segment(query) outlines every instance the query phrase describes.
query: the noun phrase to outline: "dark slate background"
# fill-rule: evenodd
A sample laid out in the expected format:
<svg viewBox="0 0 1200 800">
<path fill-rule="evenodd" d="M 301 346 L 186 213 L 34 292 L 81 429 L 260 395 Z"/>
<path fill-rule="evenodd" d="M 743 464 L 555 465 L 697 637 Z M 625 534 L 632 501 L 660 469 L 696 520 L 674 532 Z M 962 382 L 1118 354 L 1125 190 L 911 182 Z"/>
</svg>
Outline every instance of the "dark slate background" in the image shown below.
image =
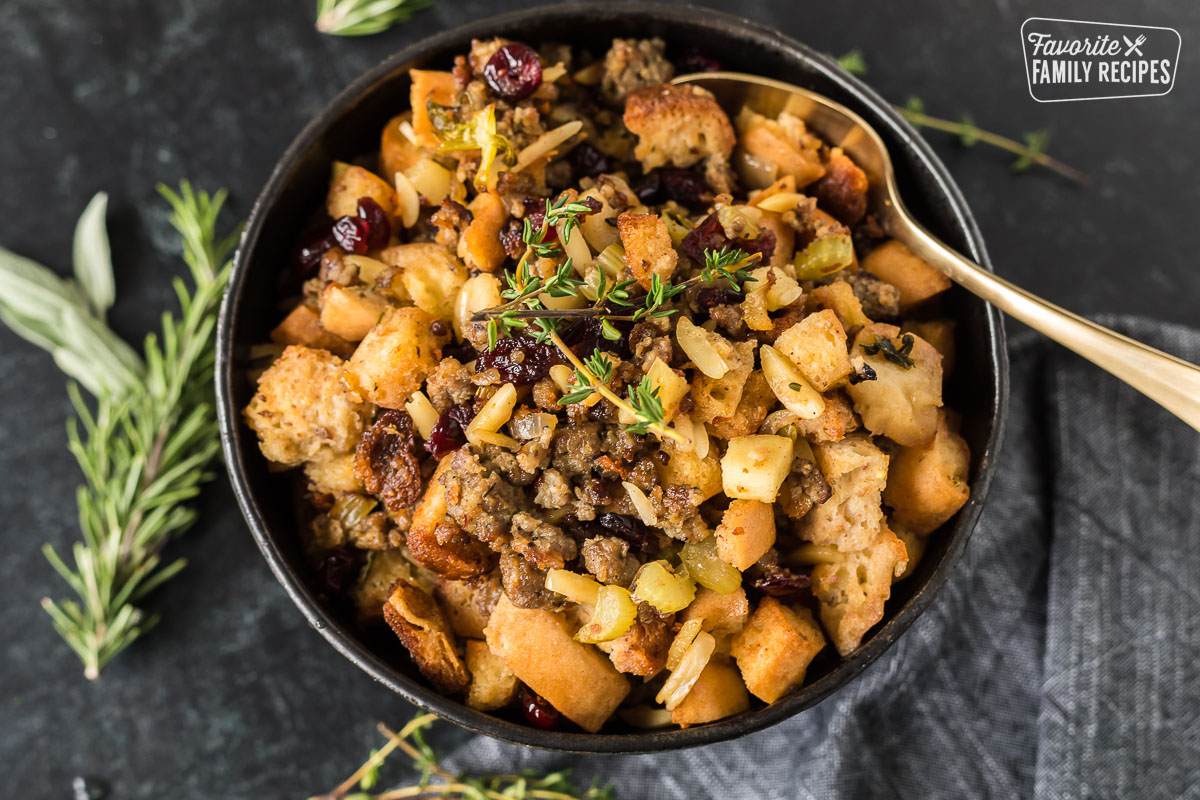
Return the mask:
<svg viewBox="0 0 1200 800">
<path fill-rule="evenodd" d="M 99 683 L 85 682 L 76 658 L 56 636 L 37 601 L 66 591 L 38 551 L 45 540 L 65 549 L 77 538 L 72 493 L 80 475 L 65 447 L 64 420 L 70 412 L 60 375 L 42 352 L 0 329 L 0 516 L 6 524 L 0 565 L 0 623 L 4 648 L 0 686 L 0 794 L 13 798 L 66 798 L 74 775 L 103 776 L 116 799 L 305 797 L 331 788 L 379 742 L 374 722 L 403 723 L 413 709 L 338 656 L 303 620 L 271 576 L 246 531 L 223 476 L 203 495 L 201 523 L 172 549 L 191 565 L 153 598 L 165 623 L 110 666 Z M 352 78 L 408 42 L 473 18 L 535 3 L 445 0 L 383 36 L 348 40 L 321 36 L 312 29 L 312 0 L 5 0 L 0 18 L 0 244 L 66 271 L 74 221 L 93 192 L 107 190 L 119 299 L 111 319 L 121 333 L 138 340 L 172 299 L 168 278 L 182 270 L 155 183 L 189 178 L 200 187 L 231 189 L 230 220 L 244 215 L 278 155 L 307 119 Z M 1193 217 L 1200 201 L 1200 93 L 1194 43 L 1200 31 L 1200 7 L 1194 4 L 1093 2 L 1085 6 L 1088 19 L 1177 27 L 1184 43 L 1175 91 L 1153 99 L 1038 105 L 1027 92 L 1017 29 L 1027 16 L 1076 16 L 1084 9 L 1066 2 L 947 0 L 889 4 L 832 0 L 742 0 L 734 10 L 834 54 L 859 46 L 870 62 L 869 82 L 897 103 L 916 92 L 932 113 L 951 117 L 968 110 L 979 125 L 1008 134 L 1052 127 L 1051 153 L 1095 177 L 1086 192 L 1042 170 L 1014 177 L 1004 154 L 929 134 L 975 211 L 999 273 L 1085 315 L 1122 311 L 1191 324 L 1200 323 L 1200 226 Z M 458 738 L 445 725 L 436 736 Z"/>
</svg>

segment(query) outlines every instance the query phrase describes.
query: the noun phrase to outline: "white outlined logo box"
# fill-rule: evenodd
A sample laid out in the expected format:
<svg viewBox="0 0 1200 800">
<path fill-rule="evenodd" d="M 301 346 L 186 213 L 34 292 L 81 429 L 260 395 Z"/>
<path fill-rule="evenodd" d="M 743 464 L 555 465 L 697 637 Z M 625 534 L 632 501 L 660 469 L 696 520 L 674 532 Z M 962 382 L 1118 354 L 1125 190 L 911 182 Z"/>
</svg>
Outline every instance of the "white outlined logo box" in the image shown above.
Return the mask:
<svg viewBox="0 0 1200 800">
<path fill-rule="evenodd" d="M 1174 28 L 1088 21 L 1033 17 L 1026 20 L 1021 27 L 1021 39 L 1030 96 L 1037 102 L 1058 102 L 1163 96 L 1173 90 L 1181 48 L 1181 36 Z"/>
</svg>

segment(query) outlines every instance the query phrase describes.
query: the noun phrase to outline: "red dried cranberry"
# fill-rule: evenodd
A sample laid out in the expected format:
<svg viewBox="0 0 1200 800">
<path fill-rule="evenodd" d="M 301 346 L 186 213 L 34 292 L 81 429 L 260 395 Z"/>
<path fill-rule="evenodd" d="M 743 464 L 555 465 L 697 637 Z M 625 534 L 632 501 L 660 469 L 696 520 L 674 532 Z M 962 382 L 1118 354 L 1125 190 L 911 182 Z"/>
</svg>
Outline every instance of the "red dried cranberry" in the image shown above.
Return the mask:
<svg viewBox="0 0 1200 800">
<path fill-rule="evenodd" d="M 731 240 L 726 234 L 715 211 L 686 235 L 681 246 L 686 256 L 702 264 L 705 260 L 705 252 L 709 250 L 718 251 L 727 247 L 740 249 L 750 254 L 761 253 L 763 262 L 768 261 L 773 254 L 776 244 L 774 232 L 761 228 L 759 236 L 753 239 L 743 239 Z"/>
<path fill-rule="evenodd" d="M 523 240 L 523 226 L 521 221 L 511 217 L 499 233 L 500 241 L 507 255 L 512 258 L 519 258 L 524 251 L 525 247 Z"/>
<path fill-rule="evenodd" d="M 794 573 L 784 567 L 775 567 L 760 577 L 755 579 L 752 585 L 764 594 L 777 597 L 794 595 L 810 588 L 812 579 L 807 575 Z"/>
<path fill-rule="evenodd" d="M 460 404 L 450 408 L 440 416 L 432 430 L 429 440 L 425 442 L 424 448 L 435 458 L 440 460 L 446 454 L 461 447 L 465 442 L 465 430 L 475 415 L 474 409 L 469 404 Z"/>
<path fill-rule="evenodd" d="M 498 369 L 502 382 L 511 382 L 518 386 L 533 384 L 548 376 L 550 368 L 557 364 L 563 363 L 563 359 L 556 347 L 551 344 L 540 344 L 530 337 L 524 336 L 499 338 L 494 347 L 480 354 L 477 360 L 476 368 L 479 373 L 492 368 Z"/>
<path fill-rule="evenodd" d="M 677 64 L 677 74 L 687 74 L 701 72 L 718 72 L 723 70 L 723 64 L 719 59 L 702 53 L 697 50 L 692 50 L 681 58 Z"/>
<path fill-rule="evenodd" d="M 348 253 L 361 255 L 366 253 L 368 249 L 369 226 L 367 220 L 356 216 L 344 216 L 333 223 L 332 235 L 337 244 Z"/>
<path fill-rule="evenodd" d="M 575 146 L 568 154 L 566 159 L 571 169 L 572 181 L 577 183 L 582 177 L 594 177 L 607 172 L 611 172 L 613 167 L 611 159 L 589 142 L 584 141 Z"/>
<path fill-rule="evenodd" d="M 308 277 L 318 268 L 325 253 L 339 244 L 333 235 L 331 223 L 327 222 L 308 232 L 302 237 L 294 255 L 295 269 L 301 278 Z"/>
<path fill-rule="evenodd" d="M 515 102 L 530 96 L 542 84 L 542 66 L 537 53 L 526 45 L 514 42 L 501 46 L 489 60 L 483 69 L 483 77 L 495 94 L 510 102 Z"/>
<path fill-rule="evenodd" d="M 611 320 L 610 324 L 621 334 L 621 338 L 617 340 L 606 339 L 601 333 L 602 325 L 596 318 L 590 317 L 577 321 L 562 334 L 563 341 L 580 358 L 590 357 L 597 348 L 623 356 L 630 354 L 629 336 L 634 324 L 627 320 Z M 616 311 L 610 307 L 609 311 Z"/>
<path fill-rule="evenodd" d="M 562 715 L 545 699 L 522 684 L 520 692 L 520 704 L 525 718 L 529 724 L 544 730 L 554 730 L 558 725 Z"/>
<path fill-rule="evenodd" d="M 714 307 L 720 305 L 739 305 L 745 298 L 735 290 L 727 288 L 707 287 L 699 290 L 696 301 L 699 308 L 704 311 L 709 311 Z"/>
<path fill-rule="evenodd" d="M 546 207 L 546 202 L 543 198 L 527 197 L 523 201 L 526 214 L 525 218 L 535 231 L 540 229 L 545 221 Z M 557 228 L 549 227 L 542 241 L 546 243 L 552 243 L 557 241 Z"/>
<path fill-rule="evenodd" d="M 661 167 L 644 175 L 634 186 L 635 193 L 644 204 L 655 205 L 672 200 L 693 211 L 705 209 L 715 193 L 701 174 L 689 169 L 674 167 Z"/>
<path fill-rule="evenodd" d="M 602 513 L 597 518 L 597 523 L 607 534 L 619 537 L 641 550 L 652 552 L 658 550 L 658 539 L 654 532 L 637 517 L 612 513 Z"/>
<path fill-rule="evenodd" d="M 369 197 L 363 197 L 358 200 L 357 209 L 358 216 L 366 221 L 368 226 L 367 241 L 368 249 L 380 249 L 387 246 L 390 237 L 391 229 L 390 221 L 387 214 L 375 200 Z"/>
<path fill-rule="evenodd" d="M 355 548 L 346 545 L 330 550 L 323 558 L 317 571 L 316 584 L 318 591 L 330 597 L 341 596 L 351 585 L 359 573 L 359 551 Z"/>
</svg>

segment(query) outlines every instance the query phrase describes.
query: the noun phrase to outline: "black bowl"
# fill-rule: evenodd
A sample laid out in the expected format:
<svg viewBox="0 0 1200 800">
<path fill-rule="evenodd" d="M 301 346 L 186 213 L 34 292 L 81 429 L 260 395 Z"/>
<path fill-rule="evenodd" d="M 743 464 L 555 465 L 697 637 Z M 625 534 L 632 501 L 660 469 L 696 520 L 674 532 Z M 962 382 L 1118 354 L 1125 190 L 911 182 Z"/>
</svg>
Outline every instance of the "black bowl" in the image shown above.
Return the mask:
<svg viewBox="0 0 1200 800">
<path fill-rule="evenodd" d="M 813 49 L 758 24 L 712 10 L 666 5 L 603 3 L 578 3 L 528 10 L 471 23 L 409 46 L 356 80 L 307 125 L 283 155 L 254 206 L 241 241 L 219 321 L 216 379 L 224 454 L 235 493 L 255 539 L 279 581 L 304 615 L 346 658 L 414 704 L 473 731 L 520 744 L 569 751 L 619 753 L 658 751 L 723 741 L 763 729 L 812 706 L 854 678 L 893 643 L 929 604 L 963 551 L 986 497 L 1004 424 L 1007 367 L 1001 318 L 990 306 L 956 287 L 947 298 L 946 309 L 958 322 L 958 361 L 945 401 L 963 414 L 963 433 L 972 451 L 970 502 L 942 530 L 934 534 L 914 576 L 896 586 L 883 620 L 852 655 L 842 660 L 829 649 L 810 667 L 808 684 L 779 701 L 715 723 L 681 730 L 647 732 L 631 729 L 602 733 L 548 732 L 473 710 L 430 689 L 394 639 L 365 637 L 334 610 L 324 607 L 306 582 L 287 481 L 270 471 L 240 413 L 254 391 L 245 376 L 248 348 L 264 341 L 277 318 L 276 291 L 278 276 L 305 221 L 322 204 L 332 159 L 348 160 L 376 149 L 384 122 L 408 107 L 409 67 L 449 68 L 454 55 L 467 51 L 471 39 L 499 35 L 528 42 L 561 41 L 603 53 L 612 37 L 662 37 L 676 56 L 693 49 L 719 56 L 727 68 L 781 79 L 820 92 L 852 108 L 874 125 L 890 148 L 903 196 L 917 218 L 944 241 L 987 267 L 982 237 L 959 191 L 928 145 L 874 92 Z"/>
</svg>

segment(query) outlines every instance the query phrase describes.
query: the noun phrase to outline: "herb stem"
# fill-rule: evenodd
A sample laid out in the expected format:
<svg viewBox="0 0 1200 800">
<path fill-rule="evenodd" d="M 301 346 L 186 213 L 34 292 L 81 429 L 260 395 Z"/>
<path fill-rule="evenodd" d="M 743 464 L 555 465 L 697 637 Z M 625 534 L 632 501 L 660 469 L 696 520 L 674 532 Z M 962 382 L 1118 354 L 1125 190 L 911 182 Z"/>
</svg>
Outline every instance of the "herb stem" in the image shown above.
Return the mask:
<svg viewBox="0 0 1200 800">
<path fill-rule="evenodd" d="M 925 127 L 960 136 L 970 136 L 983 142 L 1039 164 L 1083 186 L 1088 186 L 1092 180 L 1088 175 L 1018 141 L 965 123 L 937 118 L 916 110 L 902 106 L 895 106 L 896 110 L 912 124 L 918 127 Z"/>
</svg>

